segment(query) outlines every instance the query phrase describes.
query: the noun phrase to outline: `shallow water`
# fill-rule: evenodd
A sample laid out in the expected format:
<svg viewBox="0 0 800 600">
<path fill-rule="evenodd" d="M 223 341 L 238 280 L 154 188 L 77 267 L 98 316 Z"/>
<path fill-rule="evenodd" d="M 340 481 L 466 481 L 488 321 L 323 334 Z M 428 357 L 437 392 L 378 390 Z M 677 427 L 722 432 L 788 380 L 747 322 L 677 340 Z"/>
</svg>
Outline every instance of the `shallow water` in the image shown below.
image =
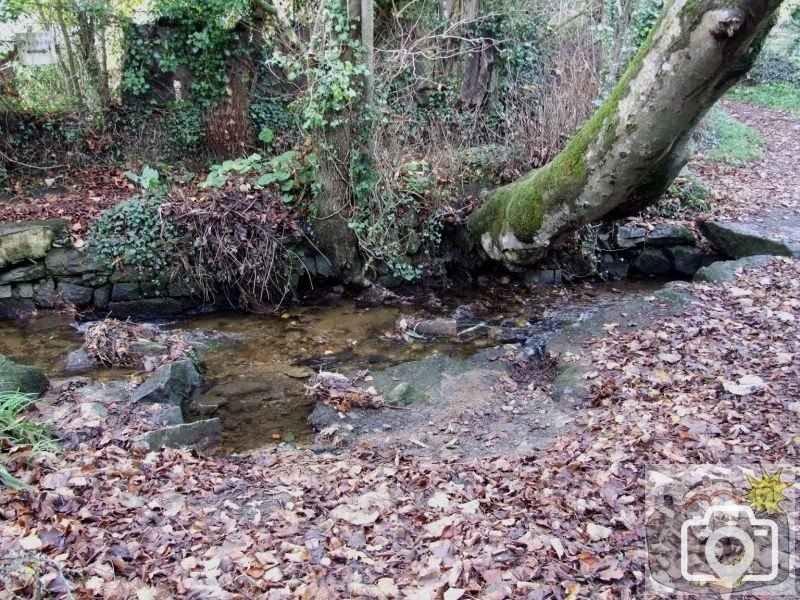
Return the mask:
<svg viewBox="0 0 800 600">
<path fill-rule="evenodd" d="M 196 405 L 215 406 L 224 426 L 224 448 L 239 451 L 281 441 L 310 442 L 313 436 L 305 421 L 314 406 L 303 390 L 306 377 L 319 369 L 349 373 L 361 369 L 378 371 L 397 364 L 439 354 L 465 358 L 480 348 L 498 343 L 498 332 L 529 325 L 547 331 L 579 320 L 595 309 L 629 293 L 654 290 L 663 282 L 651 281 L 540 288 L 533 292 L 516 285 L 451 293 L 444 305 L 402 308 L 359 308 L 347 300 L 319 306 L 288 307 L 281 315 L 270 316 L 223 313 L 163 325 L 167 328 L 184 331 L 192 342 L 200 346 L 200 354 L 207 368 L 206 383 Z M 70 315 L 50 315 L 27 320 L 0 323 L 0 353 L 20 362 L 41 366 L 52 378 L 63 377 L 63 356 L 80 346 L 83 340 Z M 473 322 L 490 324 L 492 328 L 479 328 L 468 341 L 402 341 L 392 338 L 397 320 L 404 314 L 419 316 L 449 316 L 458 305 L 481 305 Z M 127 372 L 107 370 L 88 374 L 103 379 L 126 377 Z M 187 416 L 201 419 L 199 412 Z"/>
</svg>

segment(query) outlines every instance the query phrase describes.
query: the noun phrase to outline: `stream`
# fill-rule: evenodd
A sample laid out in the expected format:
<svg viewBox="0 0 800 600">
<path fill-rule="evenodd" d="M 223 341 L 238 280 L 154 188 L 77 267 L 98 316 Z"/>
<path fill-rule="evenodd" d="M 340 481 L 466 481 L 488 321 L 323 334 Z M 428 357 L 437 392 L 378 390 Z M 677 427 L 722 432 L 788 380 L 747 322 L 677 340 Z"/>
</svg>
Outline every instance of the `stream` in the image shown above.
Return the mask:
<svg viewBox="0 0 800 600">
<path fill-rule="evenodd" d="M 650 280 L 539 287 L 534 290 L 518 285 L 448 291 L 446 298 L 403 307 L 361 308 L 351 301 L 343 300 L 314 305 L 289 307 L 276 316 L 229 313 L 218 313 L 160 325 L 166 329 L 181 331 L 196 346 L 207 369 L 203 393 L 185 408 L 189 420 L 215 415 L 223 421 L 223 450 L 244 451 L 283 441 L 298 444 L 309 444 L 315 436 L 306 423 L 314 402 L 304 394 L 307 377 L 318 370 L 348 373 L 361 370 L 379 371 L 398 364 L 437 355 L 464 358 L 483 348 L 509 341 L 521 341 L 518 335 L 545 334 L 587 317 L 597 309 L 631 294 L 655 291 L 665 282 Z M 0 353 L 18 362 L 41 366 L 53 380 L 72 376 L 64 371 L 64 357 L 84 341 L 71 315 L 52 314 L 15 322 L 0 322 Z M 420 318 L 449 317 L 456 311 L 462 315 L 460 331 L 471 330 L 457 339 L 397 339 L 396 324 L 403 315 Z M 122 369 L 103 369 L 81 374 L 94 379 L 124 379 L 138 375 Z"/>
</svg>

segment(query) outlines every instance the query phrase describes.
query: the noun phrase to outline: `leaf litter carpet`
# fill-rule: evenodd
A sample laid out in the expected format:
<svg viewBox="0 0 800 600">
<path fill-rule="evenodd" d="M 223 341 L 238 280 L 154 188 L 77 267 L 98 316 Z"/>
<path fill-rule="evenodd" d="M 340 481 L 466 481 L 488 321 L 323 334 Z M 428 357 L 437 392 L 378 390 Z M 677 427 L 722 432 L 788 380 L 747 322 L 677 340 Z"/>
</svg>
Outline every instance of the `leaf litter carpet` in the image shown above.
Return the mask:
<svg viewBox="0 0 800 600">
<path fill-rule="evenodd" d="M 316 455 L 304 450 L 265 449 L 246 456 L 216 457 L 175 450 L 150 451 L 133 441 L 137 412 L 123 403 L 111 405 L 109 419 L 81 421 L 78 408 L 60 411 L 63 419 L 52 427 L 72 430 L 56 456 L 42 456 L 34 464 L 12 463 L 12 470 L 35 487 L 31 491 L 0 491 L 0 597 L 105 598 L 447 598 L 632 598 L 644 595 L 644 468 L 655 463 L 761 463 L 796 462 L 800 440 L 798 356 L 800 349 L 800 261 L 777 258 L 764 268 L 745 270 L 738 281 L 725 285 L 685 285 L 694 300 L 682 316 L 658 320 L 630 333 L 607 334 L 575 350 L 592 357 L 596 368 L 588 376 L 595 398 L 579 415 L 575 428 L 544 451 L 521 457 L 496 456 L 477 460 L 404 455 L 386 446 L 363 447 L 345 455 Z M 744 396 L 733 385 L 744 377 L 761 379 L 763 386 Z"/>
</svg>

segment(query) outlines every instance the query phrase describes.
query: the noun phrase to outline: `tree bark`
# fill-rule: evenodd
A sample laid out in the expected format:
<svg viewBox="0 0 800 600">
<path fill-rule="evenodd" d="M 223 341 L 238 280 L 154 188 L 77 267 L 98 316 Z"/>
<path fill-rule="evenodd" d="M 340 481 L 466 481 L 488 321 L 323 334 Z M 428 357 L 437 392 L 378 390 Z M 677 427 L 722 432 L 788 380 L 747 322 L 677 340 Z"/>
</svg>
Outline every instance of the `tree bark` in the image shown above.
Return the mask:
<svg viewBox="0 0 800 600">
<path fill-rule="evenodd" d="M 605 102 L 552 162 L 489 194 L 469 220 L 469 227 L 489 257 L 511 264 L 533 264 L 584 224 L 606 217 L 633 214 L 660 197 L 688 160 L 691 133 L 708 110 L 753 65 L 782 0 L 673 0 L 667 3 L 657 24 Z"/>
<path fill-rule="evenodd" d="M 108 101 L 108 87 L 104 85 L 104 81 L 96 43 L 97 16 L 85 10 L 77 10 L 76 15 L 78 40 L 81 57 L 89 78 L 99 98 L 101 105 L 105 106 Z"/>
<path fill-rule="evenodd" d="M 76 98 L 80 109 L 84 109 L 84 104 L 83 97 L 78 76 L 76 59 L 63 11 L 63 8 L 59 5 L 56 15 L 60 31 L 63 38 L 67 57 L 68 72 L 67 74 L 68 84 Z"/>
<path fill-rule="evenodd" d="M 375 87 L 374 70 L 374 0 L 360 0 L 361 36 L 361 40 L 364 51 L 364 64 L 367 70 L 367 74 L 364 83 L 364 95 L 366 107 L 371 110 L 374 106 L 374 91 Z"/>
<path fill-rule="evenodd" d="M 107 40 L 108 26 L 105 22 L 101 27 L 99 33 L 100 57 L 101 78 L 100 82 L 101 98 L 103 98 L 107 101 L 110 100 L 110 83 L 108 67 L 108 55 Z"/>
<path fill-rule="evenodd" d="M 358 237 L 349 224 L 355 213 L 353 192 L 355 185 L 351 172 L 351 161 L 358 150 L 356 140 L 357 134 L 353 120 L 364 111 L 357 107 L 351 106 L 344 111 L 350 114 L 336 116 L 339 125 L 329 126 L 317 131 L 315 141 L 318 166 L 316 178 L 320 188 L 314 202 L 316 213 L 311 223 L 318 245 L 330 263 L 331 271 L 347 283 L 364 284 L 363 263 L 360 254 Z M 362 5 L 361 0 L 346 0 L 348 20 L 354 23 L 359 22 Z M 342 50 L 341 57 L 343 61 L 353 60 L 352 53 L 346 45 Z M 362 31 L 360 27 L 352 29 L 352 36 L 360 37 Z"/>
</svg>

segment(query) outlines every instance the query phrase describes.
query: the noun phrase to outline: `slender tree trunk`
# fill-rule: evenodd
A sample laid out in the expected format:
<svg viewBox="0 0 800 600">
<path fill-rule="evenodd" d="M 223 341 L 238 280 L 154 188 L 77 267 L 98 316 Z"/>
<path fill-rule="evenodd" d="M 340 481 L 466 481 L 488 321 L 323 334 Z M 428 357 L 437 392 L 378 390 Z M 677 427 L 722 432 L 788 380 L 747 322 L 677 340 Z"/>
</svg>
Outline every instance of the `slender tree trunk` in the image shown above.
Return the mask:
<svg viewBox="0 0 800 600">
<path fill-rule="evenodd" d="M 562 241 L 584 224 L 609 216 L 620 216 L 637 212 L 660 197 L 688 160 L 688 147 L 692 131 L 711 106 L 753 65 L 782 0 L 673 0 L 668 2 L 650 35 L 605 102 L 558 156 L 545 166 L 489 194 L 470 219 L 470 228 L 490 258 L 514 264 L 531 264 L 541 259 L 549 248 Z"/>
<path fill-rule="evenodd" d="M 368 72 L 364 82 L 364 93 L 365 103 L 368 109 L 374 108 L 374 89 L 375 85 L 374 72 L 374 0 L 360 0 L 361 36 L 361 40 L 364 50 L 364 64 Z"/>
<path fill-rule="evenodd" d="M 104 23 L 99 32 L 100 62 L 100 83 L 101 97 L 105 99 L 106 102 L 110 100 L 110 87 L 108 65 L 107 34 L 108 24 Z"/>
<path fill-rule="evenodd" d="M 78 102 L 78 106 L 82 109 L 84 106 L 84 102 L 78 75 L 76 59 L 63 11 L 63 8 L 59 5 L 56 14 L 60 31 L 63 38 L 67 56 L 68 74 L 68 83 Z"/>
<path fill-rule="evenodd" d="M 96 39 L 96 26 L 97 18 L 86 11 L 81 10 L 76 12 L 78 40 L 81 58 L 86 68 L 87 74 L 92 86 L 97 94 L 99 98 L 101 105 L 105 106 L 107 102 L 108 90 L 103 84 L 102 71 L 98 54 Z"/>
</svg>

